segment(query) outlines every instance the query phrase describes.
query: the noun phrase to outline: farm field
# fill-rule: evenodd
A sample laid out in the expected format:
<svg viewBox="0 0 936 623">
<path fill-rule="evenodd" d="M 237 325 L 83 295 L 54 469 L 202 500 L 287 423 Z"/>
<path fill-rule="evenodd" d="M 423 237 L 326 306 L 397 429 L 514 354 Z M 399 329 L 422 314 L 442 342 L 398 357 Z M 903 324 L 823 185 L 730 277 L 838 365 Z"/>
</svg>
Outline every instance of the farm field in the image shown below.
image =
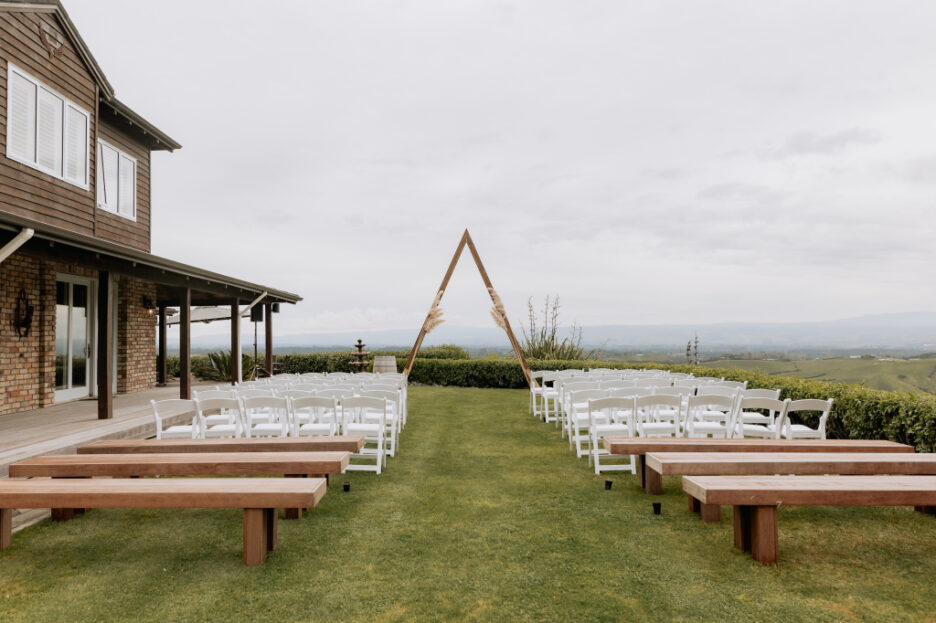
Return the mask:
<svg viewBox="0 0 936 623">
<path fill-rule="evenodd" d="M 409 418 L 398 452 L 383 475 L 355 472 L 337 480 L 317 508 L 300 520 L 279 523 L 279 546 L 260 568 L 241 565 L 241 512 L 221 510 L 95 510 L 65 524 L 46 521 L 14 535 L 12 548 L 0 553 L 0 617 L 6 621 L 656 621 L 931 621 L 936 608 L 936 519 L 905 508 L 787 507 L 780 510 L 780 560 L 777 566 L 763 566 L 733 548 L 731 508 L 724 508 L 721 524 L 704 524 L 688 509 L 679 478 L 664 478 L 664 495 L 650 499 L 629 474 L 595 476 L 584 460 L 576 460 L 555 428 L 527 415 L 527 391 L 462 388 L 412 387 Z M 662 515 L 652 514 L 651 501 L 662 501 Z M 350 493 L 341 492 L 340 480 L 351 481 Z"/>
<path fill-rule="evenodd" d="M 905 391 L 917 393 L 923 392 L 936 394 L 936 359 L 881 361 L 874 359 L 835 359 L 787 361 L 744 360 L 723 360 L 704 362 L 706 366 L 753 370 L 757 369 L 771 375 L 801 377 L 818 380 L 832 381 L 848 383 L 862 383 L 872 388 L 890 391 Z"/>
</svg>

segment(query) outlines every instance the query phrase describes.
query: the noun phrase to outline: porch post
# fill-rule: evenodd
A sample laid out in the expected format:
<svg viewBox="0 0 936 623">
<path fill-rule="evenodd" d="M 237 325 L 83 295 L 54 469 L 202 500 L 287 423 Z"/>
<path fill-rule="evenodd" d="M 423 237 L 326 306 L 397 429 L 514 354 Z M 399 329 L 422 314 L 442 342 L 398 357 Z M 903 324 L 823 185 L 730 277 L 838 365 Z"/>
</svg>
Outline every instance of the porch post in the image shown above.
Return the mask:
<svg viewBox="0 0 936 623">
<path fill-rule="evenodd" d="M 190 315 L 191 291 L 189 288 L 185 288 L 182 294 L 180 305 L 180 320 L 179 324 L 180 332 L 180 398 L 188 400 L 192 399 L 191 378 L 191 334 Z"/>
<path fill-rule="evenodd" d="M 242 373 L 241 334 L 241 322 L 239 303 L 239 299 L 236 297 L 231 305 L 231 378 L 232 385 L 236 384 L 242 381 Z"/>
<path fill-rule="evenodd" d="M 168 375 L 167 348 L 167 309 L 165 305 L 160 305 L 158 309 L 158 344 L 157 367 L 157 387 L 166 387 Z"/>
<path fill-rule="evenodd" d="M 112 299 L 113 285 L 113 275 L 108 271 L 100 271 L 98 277 L 97 316 L 97 391 L 98 419 L 109 419 L 113 417 L 113 393 L 112 389 L 113 379 L 113 303 Z M 90 370 L 90 360 L 85 364 Z"/>
<path fill-rule="evenodd" d="M 271 377 L 273 374 L 273 342 L 272 313 L 272 303 L 264 303 L 265 323 L 265 368 Z"/>
</svg>

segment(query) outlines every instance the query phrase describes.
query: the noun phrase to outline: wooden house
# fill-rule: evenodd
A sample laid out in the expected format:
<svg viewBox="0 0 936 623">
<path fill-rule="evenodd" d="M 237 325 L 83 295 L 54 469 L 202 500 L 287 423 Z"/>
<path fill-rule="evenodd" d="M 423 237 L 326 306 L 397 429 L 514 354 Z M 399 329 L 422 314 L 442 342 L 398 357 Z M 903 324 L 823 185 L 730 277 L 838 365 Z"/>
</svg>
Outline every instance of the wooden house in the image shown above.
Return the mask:
<svg viewBox="0 0 936 623">
<path fill-rule="evenodd" d="M 272 356 L 271 309 L 275 303 L 297 303 L 299 296 L 151 254 L 151 195 L 150 156 L 153 151 L 180 149 L 180 144 L 121 102 L 60 3 L 54 0 L 0 1 L 0 414 L 37 408 L 72 399 L 97 395 L 99 418 L 111 417 L 114 393 L 142 391 L 165 381 L 166 309 L 178 309 L 180 321 L 181 397 L 190 397 L 190 310 L 193 305 L 225 305 L 232 310 L 232 350 L 240 353 L 240 307 L 253 302 L 266 309 L 268 366 Z"/>
</svg>

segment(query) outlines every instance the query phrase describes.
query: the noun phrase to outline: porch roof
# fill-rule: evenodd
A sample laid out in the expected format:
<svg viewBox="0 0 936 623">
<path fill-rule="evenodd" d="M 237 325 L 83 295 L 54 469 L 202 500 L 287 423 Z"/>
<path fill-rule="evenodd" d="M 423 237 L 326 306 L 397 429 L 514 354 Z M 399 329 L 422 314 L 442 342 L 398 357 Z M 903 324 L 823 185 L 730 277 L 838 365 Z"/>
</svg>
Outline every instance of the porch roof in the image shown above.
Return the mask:
<svg viewBox="0 0 936 623">
<path fill-rule="evenodd" d="M 223 305 L 233 303 L 234 299 L 254 299 L 265 293 L 263 302 L 296 303 L 303 299 L 299 295 L 267 286 L 246 281 L 61 228 L 28 218 L 0 211 L 0 245 L 4 244 L 23 228 L 34 229 L 34 236 L 21 248 L 25 252 L 52 260 L 81 263 L 90 263 L 101 269 L 157 283 L 157 305 L 178 306 L 180 292 L 187 288 L 192 291 L 191 305 Z"/>
</svg>

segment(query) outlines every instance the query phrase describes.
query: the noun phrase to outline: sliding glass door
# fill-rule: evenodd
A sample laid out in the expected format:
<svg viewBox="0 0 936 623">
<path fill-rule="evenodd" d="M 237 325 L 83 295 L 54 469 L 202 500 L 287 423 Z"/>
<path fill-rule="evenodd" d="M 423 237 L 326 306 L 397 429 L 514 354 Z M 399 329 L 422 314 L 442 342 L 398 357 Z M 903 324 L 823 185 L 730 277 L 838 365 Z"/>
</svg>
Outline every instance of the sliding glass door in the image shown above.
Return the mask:
<svg viewBox="0 0 936 623">
<path fill-rule="evenodd" d="M 94 284 L 93 279 L 67 275 L 59 275 L 56 282 L 55 380 L 55 398 L 56 402 L 89 396 L 92 384 L 94 319 L 93 301 L 94 297 Z"/>
</svg>

